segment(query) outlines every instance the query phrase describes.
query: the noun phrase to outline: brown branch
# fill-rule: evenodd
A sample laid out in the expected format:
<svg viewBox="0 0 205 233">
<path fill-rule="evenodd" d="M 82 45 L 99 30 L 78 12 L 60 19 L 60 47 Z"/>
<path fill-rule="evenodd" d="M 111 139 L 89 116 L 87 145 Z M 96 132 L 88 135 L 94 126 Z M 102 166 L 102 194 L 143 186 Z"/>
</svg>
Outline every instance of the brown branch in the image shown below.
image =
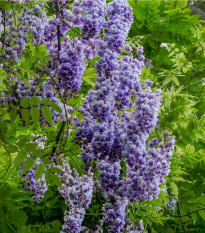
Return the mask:
<svg viewBox="0 0 205 233">
<path fill-rule="evenodd" d="M 204 78 L 200 80 L 190 84 L 182 89 L 183 90 L 191 86 L 200 82 L 201 82 L 205 81 L 205 78 Z"/>
<path fill-rule="evenodd" d="M 185 217 L 197 212 L 203 210 L 205 210 L 205 207 L 198 209 L 191 212 L 187 214 L 181 215 L 173 215 L 169 214 L 170 216 L 175 217 Z"/>
<path fill-rule="evenodd" d="M 96 68 L 94 64 L 90 59 L 86 57 L 86 58 L 93 67 Z"/>
</svg>

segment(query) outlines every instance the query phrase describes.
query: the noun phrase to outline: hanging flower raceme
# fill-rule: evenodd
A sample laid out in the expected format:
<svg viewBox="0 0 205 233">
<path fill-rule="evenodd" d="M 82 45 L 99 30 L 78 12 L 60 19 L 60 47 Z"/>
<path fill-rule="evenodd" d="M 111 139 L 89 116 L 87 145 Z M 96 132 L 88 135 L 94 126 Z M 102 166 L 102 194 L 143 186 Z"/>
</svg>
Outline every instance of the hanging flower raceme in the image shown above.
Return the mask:
<svg viewBox="0 0 205 233">
<path fill-rule="evenodd" d="M 85 211 L 89 206 L 91 202 L 93 189 L 93 184 L 92 173 L 88 176 L 84 175 L 85 176 L 80 177 L 75 169 L 72 170 L 69 165 L 66 159 L 60 161 L 61 165 L 56 166 L 63 171 L 62 172 L 58 174 L 62 187 L 58 189 L 61 194 L 65 199 L 66 204 L 69 208 L 69 211 L 65 211 L 64 221 L 64 225 L 62 227 L 63 232 L 66 232 L 71 233 L 69 232 L 79 233 L 81 230 L 81 224 L 83 220 L 85 212 Z"/>
<path fill-rule="evenodd" d="M 127 36 L 132 23 L 133 18 L 132 13 L 132 9 L 129 5 L 126 0 L 114 0 L 107 5 L 107 17 L 108 19 L 105 25 L 105 31 L 104 29 L 105 37 L 105 38 L 98 43 L 97 48 L 97 54 L 100 58 L 96 65 L 97 71 L 100 74 L 104 74 L 107 76 L 110 71 L 114 70 L 117 64 L 117 57 L 118 53 L 121 53 L 121 49 L 124 47 L 126 38 Z"/>
<path fill-rule="evenodd" d="M 82 76 L 84 71 L 85 61 L 84 49 L 85 47 L 83 43 L 79 40 L 77 39 L 71 40 L 68 36 L 64 38 L 64 42 L 62 42 L 61 49 L 62 50 L 58 51 L 58 43 L 54 42 L 48 51 L 48 55 L 53 59 L 49 61 L 48 67 L 52 69 L 54 74 L 58 77 L 58 82 L 57 84 L 61 91 L 63 91 L 65 96 L 67 96 L 69 90 L 73 96 L 80 88 L 82 81 Z"/>
<path fill-rule="evenodd" d="M 94 0 L 96 1 L 88 0 L 83 0 L 81 4 L 81 5 L 83 12 L 83 24 L 81 28 L 82 34 L 85 39 L 93 38 L 94 36 L 98 35 L 105 21 L 106 5 L 106 1 L 104 0 Z"/>
</svg>

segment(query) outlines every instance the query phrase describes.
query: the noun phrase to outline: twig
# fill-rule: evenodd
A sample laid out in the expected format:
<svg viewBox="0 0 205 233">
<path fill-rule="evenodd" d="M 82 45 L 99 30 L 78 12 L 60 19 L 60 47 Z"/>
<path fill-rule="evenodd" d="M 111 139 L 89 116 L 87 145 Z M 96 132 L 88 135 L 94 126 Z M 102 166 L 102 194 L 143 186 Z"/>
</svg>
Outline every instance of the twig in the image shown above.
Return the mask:
<svg viewBox="0 0 205 233">
<path fill-rule="evenodd" d="M 179 201 L 177 203 L 179 216 L 180 221 L 183 227 L 184 233 L 186 233 L 186 227 L 183 222 L 181 216 L 180 210 L 180 206 Z"/>
<path fill-rule="evenodd" d="M 205 67 L 205 65 L 201 67 L 200 67 L 194 72 L 191 74 L 184 80 L 183 80 L 182 84 L 184 82 L 191 77 L 198 73 L 200 70 L 201 69 Z"/>
<path fill-rule="evenodd" d="M 4 34 L 2 35 L 4 35 L 2 43 L 3 45 L 2 44 L 1 54 L 4 49 L 5 42 L 6 36 L 6 30 L 5 21 L 6 23 L 5 11 L 1 11 L 4 13 L 4 24 L 3 22 L 4 26 Z"/>
<path fill-rule="evenodd" d="M 16 17 L 15 12 L 13 7 L 13 3 L 11 1 L 11 7 L 14 15 L 15 27 L 16 25 Z"/>
<path fill-rule="evenodd" d="M 59 131 L 57 135 L 55 145 L 52 150 L 51 154 L 54 155 L 56 151 L 58 143 L 59 143 L 60 139 L 61 136 L 65 127 L 66 123 L 67 122 L 63 122 Z"/>
<path fill-rule="evenodd" d="M 201 95 L 205 86 L 205 83 L 204 83 L 199 95 L 198 97 L 199 99 Z"/>
<path fill-rule="evenodd" d="M 94 64 L 90 59 L 86 57 L 86 58 L 93 67 L 96 68 Z"/>
<path fill-rule="evenodd" d="M 175 217 L 185 217 L 190 215 L 196 212 L 203 210 L 205 210 L 205 207 L 198 209 L 191 212 L 187 214 L 181 215 L 173 215 L 169 214 L 170 216 Z"/>
<path fill-rule="evenodd" d="M 205 81 L 205 78 L 202 79 L 196 82 L 190 84 L 182 89 L 183 90 L 195 84 L 200 82 Z"/>
</svg>

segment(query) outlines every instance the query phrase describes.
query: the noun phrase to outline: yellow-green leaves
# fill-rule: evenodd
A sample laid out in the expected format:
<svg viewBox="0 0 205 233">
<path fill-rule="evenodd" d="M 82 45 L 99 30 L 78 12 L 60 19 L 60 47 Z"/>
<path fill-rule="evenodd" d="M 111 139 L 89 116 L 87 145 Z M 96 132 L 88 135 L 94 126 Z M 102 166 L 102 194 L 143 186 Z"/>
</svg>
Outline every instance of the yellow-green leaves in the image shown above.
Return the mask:
<svg viewBox="0 0 205 233">
<path fill-rule="evenodd" d="M 52 113 L 49 107 L 47 106 L 42 106 L 41 109 L 41 111 L 43 115 L 47 122 L 51 125 L 52 123 Z"/>
<path fill-rule="evenodd" d="M 178 202 L 178 189 L 177 185 L 173 182 L 172 183 L 171 181 L 170 186 L 175 197 Z"/>
</svg>

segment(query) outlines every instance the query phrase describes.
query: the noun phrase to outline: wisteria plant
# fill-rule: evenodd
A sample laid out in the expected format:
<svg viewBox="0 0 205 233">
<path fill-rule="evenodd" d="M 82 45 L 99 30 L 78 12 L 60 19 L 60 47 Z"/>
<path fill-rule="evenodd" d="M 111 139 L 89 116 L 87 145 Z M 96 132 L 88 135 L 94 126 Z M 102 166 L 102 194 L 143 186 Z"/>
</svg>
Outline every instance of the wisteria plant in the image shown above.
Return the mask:
<svg viewBox="0 0 205 233">
<path fill-rule="evenodd" d="M 56 197 L 63 199 L 64 204 L 63 208 L 64 216 L 60 221 L 62 225 L 61 232 L 75 233 L 86 232 L 136 233 L 145 231 L 146 226 L 141 219 L 131 219 L 129 213 L 137 203 L 147 201 L 156 200 L 170 170 L 170 159 L 174 150 L 175 138 L 166 131 L 161 133 L 161 137 L 156 133 L 152 133 L 159 123 L 158 116 L 162 102 L 160 89 L 152 88 L 153 82 L 149 80 L 140 80 L 141 71 L 145 66 L 145 59 L 142 46 L 138 46 L 135 51 L 125 42 L 133 21 L 132 7 L 128 4 L 127 0 L 115 0 L 107 2 L 103 0 L 77 0 L 73 1 L 61 0 L 53 0 L 45 4 L 32 1 L 10 1 L 0 12 L 1 73 L 3 77 L 0 95 L 0 104 L 2 109 L 0 113 L 0 144 L 9 156 L 9 161 L 1 174 L 1 179 L 6 178 L 13 171 L 12 167 L 16 168 L 21 180 L 17 187 L 24 189 L 19 193 L 27 193 L 31 196 L 36 207 L 49 198 L 49 190 L 57 186 Z M 99 204 L 97 213 L 92 213 L 94 203 Z M 9 128 L 5 126 L 3 122 L 12 122 L 13 126 Z M 88 72 L 92 73 L 92 79 L 85 77 Z M 94 217 L 98 217 L 90 224 L 88 219 Z M 5 233 L 12 227 L 4 225 Z"/>
</svg>

